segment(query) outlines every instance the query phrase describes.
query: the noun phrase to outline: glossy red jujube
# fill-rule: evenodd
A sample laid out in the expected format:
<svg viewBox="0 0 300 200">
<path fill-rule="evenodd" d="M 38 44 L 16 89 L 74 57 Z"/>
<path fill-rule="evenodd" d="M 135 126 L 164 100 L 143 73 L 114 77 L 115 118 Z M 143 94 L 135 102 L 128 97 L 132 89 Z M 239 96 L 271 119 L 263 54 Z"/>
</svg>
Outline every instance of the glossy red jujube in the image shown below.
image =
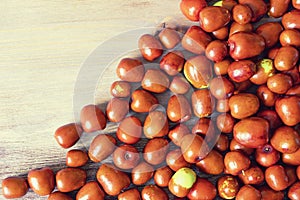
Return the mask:
<svg viewBox="0 0 300 200">
<path fill-rule="evenodd" d="M 256 117 L 249 117 L 251 118 L 247 118 L 243 119 L 234 125 L 233 132 L 234 139 L 238 142 L 246 147 L 253 148 L 257 148 L 262 146 L 266 144 L 269 140 L 269 125 L 268 121 L 262 118 Z"/>
<path fill-rule="evenodd" d="M 269 187 L 276 191 L 280 191 L 286 189 L 288 186 L 289 181 L 285 169 L 280 165 L 274 165 L 266 169 L 265 174 L 265 179 Z"/>
<path fill-rule="evenodd" d="M 119 125 L 116 134 L 117 138 L 122 142 L 126 143 L 127 144 L 133 144 L 137 143 L 140 139 L 142 134 L 142 124 L 140 120 L 136 117 L 132 116 L 130 116 L 126 118 L 122 120 L 122 121 Z"/>
<path fill-rule="evenodd" d="M 227 152 L 224 158 L 224 162 L 226 170 L 226 172 L 232 175 L 237 175 L 243 171 L 244 170 L 248 169 L 251 163 L 250 159 L 240 151 L 229 151 L 231 152 Z"/>
<path fill-rule="evenodd" d="M 121 169 L 131 169 L 133 168 L 139 163 L 140 157 L 138 150 L 133 146 L 125 144 L 126 145 L 122 145 L 116 148 L 113 154 L 113 161 L 116 166 Z"/>
<path fill-rule="evenodd" d="M 142 88 L 148 91 L 155 93 L 162 93 L 166 91 L 169 87 L 170 81 L 169 83 L 169 79 L 167 76 L 162 70 L 158 69 L 148 69 L 146 72 L 141 84 Z"/>
<path fill-rule="evenodd" d="M 280 153 L 276 150 L 269 144 L 267 144 L 263 146 L 256 149 L 255 160 L 256 158 L 257 163 L 265 167 L 269 167 L 273 165 L 279 161 L 280 157 Z"/>
<path fill-rule="evenodd" d="M 152 178 L 154 173 L 154 168 L 149 164 L 147 162 L 141 161 L 137 166 L 132 169 L 131 174 L 132 183 L 136 185 L 142 185 L 144 184 Z"/>
<path fill-rule="evenodd" d="M 99 130 L 103 130 L 106 126 L 106 118 L 104 114 L 100 108 L 98 106 L 89 104 L 91 105 L 89 105 L 84 106 L 81 110 L 80 117 L 81 125 L 84 131 L 88 133 L 93 132 Z"/>
<path fill-rule="evenodd" d="M 127 174 L 126 173 L 119 170 L 114 166 L 111 164 L 102 164 L 99 168 L 97 172 L 96 177 L 98 181 L 106 193 L 113 196 L 120 194 L 123 189 L 127 188 L 130 184 L 130 180 Z"/>
<path fill-rule="evenodd" d="M 55 185 L 55 182 L 54 177 L 55 177 L 54 173 L 50 168 L 46 167 L 41 169 L 37 169 L 31 170 L 28 174 L 27 179 L 30 187 L 35 193 L 41 196 L 49 195 L 54 189 Z"/>
<path fill-rule="evenodd" d="M 189 20 L 194 21 L 198 21 L 199 19 L 199 14 L 202 9 L 206 7 L 207 7 L 207 2 L 204 0 L 182 0 L 180 3 L 180 8 L 183 15 L 186 16 Z"/>
<path fill-rule="evenodd" d="M 249 32 L 238 32 L 236 33 L 231 35 L 228 40 L 228 44 L 230 49 L 229 52 L 230 56 L 235 60 L 240 60 L 249 58 L 257 56 L 261 54 L 265 48 L 265 41 L 263 37 L 255 33 Z"/>
<path fill-rule="evenodd" d="M 58 128 L 55 132 L 54 136 L 57 142 L 61 147 L 65 148 L 69 148 L 73 146 L 79 139 L 82 134 L 83 131 L 80 125 L 74 123 L 70 123 L 70 124 L 65 125 Z"/>
<path fill-rule="evenodd" d="M 135 188 L 133 189 L 131 189 L 121 193 L 121 194 L 118 195 L 118 200 L 141 200 L 141 195 L 139 191 Z"/>
<path fill-rule="evenodd" d="M 93 181 L 86 183 L 78 192 L 76 195 L 76 200 L 87 200 L 85 199 L 92 200 L 104 200 L 105 197 L 105 193 L 104 192 L 101 188 L 96 181 Z"/>
<path fill-rule="evenodd" d="M 2 193 L 5 198 L 19 198 L 23 196 L 27 193 L 28 189 L 28 185 L 25 178 L 17 177 L 7 177 L 9 178 L 5 178 L 2 182 Z"/>
<path fill-rule="evenodd" d="M 94 162 L 100 162 L 102 161 L 110 155 L 112 154 L 116 146 L 116 140 L 113 136 L 106 134 L 98 134 L 93 140 L 90 145 L 88 153 L 90 159 Z"/>
<path fill-rule="evenodd" d="M 255 95 L 248 93 L 242 93 L 234 95 L 229 99 L 229 105 L 231 116 L 238 119 L 242 119 L 250 116 L 254 114 L 258 111 L 260 105 L 259 100 Z"/>
<path fill-rule="evenodd" d="M 197 90 L 192 93 L 192 108 L 195 115 L 196 116 L 200 118 L 209 116 L 210 115 L 213 113 L 215 106 L 215 101 L 210 92 L 208 89 L 205 89 L 201 90 Z"/>
<path fill-rule="evenodd" d="M 271 145 L 278 151 L 282 153 L 286 153 L 288 154 L 295 153 L 300 147 L 300 137 L 299 133 L 291 127 L 286 126 L 282 126 L 275 130 L 275 131 L 273 135 L 270 140 Z"/>
<path fill-rule="evenodd" d="M 161 42 L 166 48 L 171 49 L 175 47 L 180 41 L 181 40 L 179 32 L 176 31 L 176 30 L 169 28 L 164 28 L 158 35 Z"/>
<path fill-rule="evenodd" d="M 157 39 L 153 36 L 149 34 L 144 34 L 139 38 L 138 45 L 140 51 L 142 55 L 146 60 L 151 61 L 152 61 L 161 56 L 163 52 L 163 47 L 159 40 Z"/>
<path fill-rule="evenodd" d="M 168 102 L 167 109 L 167 115 L 170 121 L 171 120 L 173 122 L 183 122 L 187 121 L 191 118 L 192 114 L 192 112 L 190 104 L 186 97 L 183 95 L 175 95 L 171 96 Z"/>
<path fill-rule="evenodd" d="M 181 41 L 182 47 L 187 50 L 191 52 L 196 54 L 200 54 L 204 53 L 207 46 L 212 40 L 211 36 L 209 35 L 199 27 L 197 26 L 191 26 L 186 32 Z"/>
<path fill-rule="evenodd" d="M 212 64 L 205 56 L 201 55 L 198 56 L 194 57 L 192 57 L 187 60 L 184 66 L 184 73 L 185 77 L 189 82 L 191 84 L 196 88 L 207 88 L 211 78 L 212 78 Z"/>
<path fill-rule="evenodd" d="M 123 120 L 128 113 L 129 111 L 129 102 L 120 98 L 112 98 L 108 103 L 106 109 L 106 115 L 109 121 L 110 120 L 112 122 L 119 122 Z"/>
<path fill-rule="evenodd" d="M 168 152 L 169 144 L 168 140 L 167 140 L 163 138 L 156 138 L 149 140 L 145 145 L 143 151 L 144 154 L 143 155 L 145 161 L 152 165 L 157 165 L 162 163 L 165 159 L 167 152 Z"/>
<path fill-rule="evenodd" d="M 210 6 L 202 9 L 199 14 L 199 20 L 200 26 L 204 31 L 208 32 L 212 32 L 217 30 L 225 26 L 229 23 L 231 19 L 231 15 L 229 10 L 225 8 L 221 7 L 214 6 Z"/>
<path fill-rule="evenodd" d="M 86 181 L 87 175 L 86 171 L 83 170 L 78 168 L 66 168 L 58 171 L 56 175 L 56 185 L 57 189 L 61 192 L 70 192 L 76 190 L 80 188 L 84 185 Z"/>
<path fill-rule="evenodd" d="M 152 94 L 144 90 L 136 90 L 132 93 L 131 98 L 132 101 L 130 106 L 132 110 L 138 113 L 148 112 L 155 107 L 158 103 L 158 101 L 156 97 Z"/>
<path fill-rule="evenodd" d="M 169 123 L 167 117 L 167 116 L 164 112 L 156 110 L 155 111 L 151 111 L 147 116 L 144 122 L 143 131 L 144 135 L 149 139 L 157 137 L 162 137 L 168 134 L 169 128 Z"/>
<path fill-rule="evenodd" d="M 172 51 L 174 52 L 170 52 L 163 57 L 160 62 L 160 68 L 165 71 L 168 75 L 173 76 L 174 76 L 181 72 L 183 68 L 185 61 L 183 54 L 179 51 Z"/>
</svg>

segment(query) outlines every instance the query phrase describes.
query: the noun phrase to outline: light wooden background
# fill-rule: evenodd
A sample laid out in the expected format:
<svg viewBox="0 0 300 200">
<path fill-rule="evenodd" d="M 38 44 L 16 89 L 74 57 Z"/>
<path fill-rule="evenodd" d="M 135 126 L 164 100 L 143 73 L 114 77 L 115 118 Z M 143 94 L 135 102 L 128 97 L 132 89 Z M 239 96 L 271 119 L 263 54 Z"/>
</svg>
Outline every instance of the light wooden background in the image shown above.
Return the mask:
<svg viewBox="0 0 300 200">
<path fill-rule="evenodd" d="M 179 6 L 179 0 L 39 0 L 0 0 L 0 137 L 0 181 L 8 176 L 25 175 L 31 169 L 47 166 L 52 166 L 55 170 L 64 166 L 66 150 L 59 147 L 53 136 L 55 129 L 64 124 L 74 121 L 73 108 L 73 94 L 75 82 L 82 63 L 98 45 L 112 37 L 126 31 L 140 27 L 153 27 L 172 17 L 180 15 Z M 31 192 L 22 199 L 43 199 Z M 0 199 L 4 198 L 0 192 Z M 107 53 L 115 48 L 110 48 Z"/>
</svg>

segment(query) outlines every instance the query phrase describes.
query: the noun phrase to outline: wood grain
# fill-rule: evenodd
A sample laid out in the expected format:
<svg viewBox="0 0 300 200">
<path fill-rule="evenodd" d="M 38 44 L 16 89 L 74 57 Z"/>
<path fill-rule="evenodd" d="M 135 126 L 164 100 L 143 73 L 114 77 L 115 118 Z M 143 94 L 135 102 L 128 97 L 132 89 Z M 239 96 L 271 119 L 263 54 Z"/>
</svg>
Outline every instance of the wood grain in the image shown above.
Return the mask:
<svg viewBox="0 0 300 200">
<path fill-rule="evenodd" d="M 24 175 L 31 169 L 50 166 L 56 171 L 64 166 L 66 150 L 60 148 L 53 137 L 55 129 L 64 124 L 74 121 L 73 101 L 74 89 L 81 65 L 94 49 L 108 39 L 123 32 L 141 27 L 155 27 L 167 17 L 168 19 L 179 15 L 178 0 L 115 0 L 111 1 L 89 0 L 85 1 L 79 0 L 56 0 L 52 1 L 30 0 L 2 0 L 0 4 L 0 110 L 0 181 L 9 176 Z M 48 199 L 45 197 L 39 197 L 30 191 L 23 199 Z M 107 56 L 118 47 L 114 46 L 107 50 Z M 81 91 L 83 96 L 86 91 Z M 0 199 L 3 197 L 0 191 Z"/>
</svg>

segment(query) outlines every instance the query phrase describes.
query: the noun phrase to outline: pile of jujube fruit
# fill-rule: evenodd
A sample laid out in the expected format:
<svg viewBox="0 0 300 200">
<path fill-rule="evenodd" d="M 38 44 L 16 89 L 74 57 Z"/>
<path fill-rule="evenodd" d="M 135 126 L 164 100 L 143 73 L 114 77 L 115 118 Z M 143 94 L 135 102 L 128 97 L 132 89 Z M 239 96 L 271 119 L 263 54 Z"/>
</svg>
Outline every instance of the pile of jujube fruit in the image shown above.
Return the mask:
<svg viewBox="0 0 300 200">
<path fill-rule="evenodd" d="M 7 198 L 18 198 L 24 196 L 30 188 L 38 195 L 43 196 L 48 195 L 48 200 L 65 200 L 72 199 L 71 195 L 78 200 L 98 200 L 112 198 L 123 200 L 155 200 L 178 199 L 207 200 L 212 199 L 263 200 L 300 199 L 300 74 L 299 69 L 300 25 L 300 0 L 294 0 L 226 0 L 217 2 L 213 5 L 203 0 L 181 0 L 180 8 L 184 16 L 192 22 L 186 29 L 164 26 L 156 35 L 145 34 L 140 37 L 138 43 L 141 58 L 123 57 L 115 68 L 119 79 L 112 83 L 110 90 L 112 98 L 107 104 L 105 112 L 97 105 L 86 105 L 81 109 L 80 122 L 72 123 L 59 127 L 55 133 L 55 139 L 61 147 L 68 149 L 77 143 L 82 135 L 98 132 L 89 145 L 88 150 L 72 148 L 66 153 L 66 167 L 54 173 L 49 167 L 31 170 L 26 178 L 20 177 L 8 177 L 2 181 L 3 196 Z M 91 181 L 87 181 L 87 173 L 82 167 L 92 162 L 99 163 L 99 168 Z M 105 132 L 108 123 L 114 123 L 118 125 L 116 132 L 112 134 Z"/>
</svg>

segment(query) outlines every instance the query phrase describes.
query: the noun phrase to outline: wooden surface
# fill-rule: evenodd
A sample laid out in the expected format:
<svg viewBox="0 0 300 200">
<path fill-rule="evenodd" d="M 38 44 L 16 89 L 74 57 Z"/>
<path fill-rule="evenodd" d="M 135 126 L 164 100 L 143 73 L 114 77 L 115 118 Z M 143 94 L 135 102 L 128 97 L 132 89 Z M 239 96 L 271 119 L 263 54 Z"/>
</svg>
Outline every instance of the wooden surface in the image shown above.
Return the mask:
<svg viewBox="0 0 300 200">
<path fill-rule="evenodd" d="M 55 170 L 64 167 L 66 150 L 59 147 L 53 136 L 54 132 L 59 126 L 74 121 L 73 98 L 77 77 L 81 69 L 81 65 L 94 49 L 111 37 L 127 31 L 141 27 L 153 27 L 170 18 L 180 15 L 178 6 L 179 0 L 67 0 L 55 0 L 51 1 L 39 0 L 1 0 L 0 5 L 0 112 L 0 181 L 8 176 L 25 175 L 31 169 L 50 166 Z M 29 192 L 23 199 L 46 199 Z M 110 55 L 117 46 L 107 49 L 106 55 Z M 85 91 L 76 90 L 77 94 L 81 92 L 84 96 Z M 1 192 L 0 199 L 4 199 Z"/>
</svg>

